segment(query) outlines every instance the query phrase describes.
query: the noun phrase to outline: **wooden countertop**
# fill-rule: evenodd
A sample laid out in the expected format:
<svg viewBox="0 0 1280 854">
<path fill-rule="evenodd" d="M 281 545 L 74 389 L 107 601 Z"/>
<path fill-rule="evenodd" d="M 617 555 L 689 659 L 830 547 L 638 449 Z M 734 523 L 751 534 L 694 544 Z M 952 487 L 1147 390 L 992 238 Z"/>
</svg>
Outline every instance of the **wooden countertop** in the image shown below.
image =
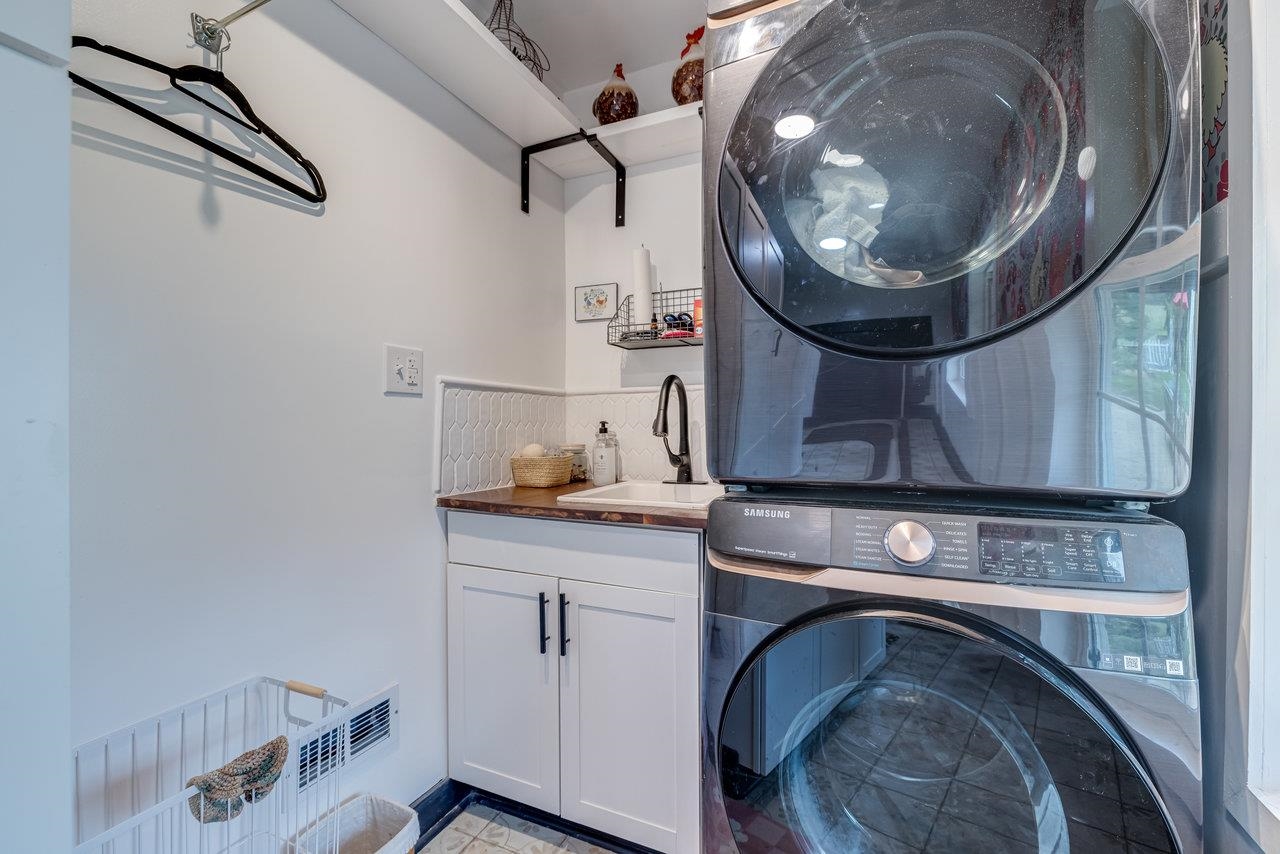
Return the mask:
<svg viewBox="0 0 1280 854">
<path fill-rule="evenodd" d="M 509 487 L 438 497 L 437 506 L 442 508 L 494 514 L 575 521 L 697 529 L 706 529 L 707 511 L 643 506 L 607 505 L 563 505 L 557 503 L 557 497 L 593 488 L 593 484 L 586 482 L 551 488 Z"/>
</svg>

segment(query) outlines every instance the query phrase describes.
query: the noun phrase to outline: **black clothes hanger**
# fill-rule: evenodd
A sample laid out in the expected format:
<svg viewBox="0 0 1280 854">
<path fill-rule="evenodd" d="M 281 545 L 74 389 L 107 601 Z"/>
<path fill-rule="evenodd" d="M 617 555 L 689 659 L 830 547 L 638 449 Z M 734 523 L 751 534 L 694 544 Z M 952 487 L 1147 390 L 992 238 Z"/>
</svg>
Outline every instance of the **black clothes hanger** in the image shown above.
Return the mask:
<svg viewBox="0 0 1280 854">
<path fill-rule="evenodd" d="M 229 149 L 116 93 L 73 72 L 67 72 L 75 83 L 94 93 L 273 184 L 314 204 L 321 204 L 328 198 L 322 177 L 315 166 L 287 141 L 257 117 L 246 97 L 221 71 L 193 65 L 173 68 L 113 46 L 102 44 L 88 37 L 76 36 L 72 38 L 72 48 L 83 47 L 98 51 L 167 76 L 172 87 L 252 132 L 266 137 L 307 173 L 311 181 L 313 189 L 296 183 Z M 222 93 L 240 110 L 243 119 L 184 86 L 182 82 L 207 84 Z"/>
</svg>

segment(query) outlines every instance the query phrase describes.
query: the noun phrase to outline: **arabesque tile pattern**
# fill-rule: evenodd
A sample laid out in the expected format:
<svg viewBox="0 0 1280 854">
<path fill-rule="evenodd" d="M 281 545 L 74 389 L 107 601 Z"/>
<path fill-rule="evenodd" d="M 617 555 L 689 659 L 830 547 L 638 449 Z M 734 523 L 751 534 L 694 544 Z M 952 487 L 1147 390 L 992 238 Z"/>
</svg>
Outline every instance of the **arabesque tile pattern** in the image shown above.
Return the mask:
<svg viewBox="0 0 1280 854">
<path fill-rule="evenodd" d="M 621 480 L 662 480 L 674 474 L 660 440 L 651 434 L 657 406 L 657 393 L 652 390 L 624 391 L 596 394 L 542 393 L 448 383 L 444 389 L 439 417 L 440 441 L 440 494 L 445 495 L 511 486 L 510 457 L 533 441 L 548 447 L 582 442 L 591 450 L 600 420 L 606 420 L 619 439 Z M 689 389 L 690 439 L 696 479 L 707 480 L 705 456 L 705 397 L 702 388 Z M 678 408 L 674 394 L 668 419 L 673 447 L 677 442 Z"/>
</svg>

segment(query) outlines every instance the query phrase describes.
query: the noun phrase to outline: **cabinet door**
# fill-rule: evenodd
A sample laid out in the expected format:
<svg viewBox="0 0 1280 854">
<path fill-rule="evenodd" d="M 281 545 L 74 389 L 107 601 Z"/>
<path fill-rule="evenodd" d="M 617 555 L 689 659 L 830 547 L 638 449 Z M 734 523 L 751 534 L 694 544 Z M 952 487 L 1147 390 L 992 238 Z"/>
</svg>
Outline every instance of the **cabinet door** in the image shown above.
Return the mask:
<svg viewBox="0 0 1280 854">
<path fill-rule="evenodd" d="M 820 657 L 819 633 L 810 632 L 790 635 L 771 649 L 760 672 L 759 719 L 763 725 L 761 736 L 763 742 L 758 756 L 764 764 L 756 769 L 762 774 L 769 774 L 774 770 L 794 744 L 806 734 L 792 734 L 792 723 L 803 719 L 801 712 L 817 688 Z M 817 722 L 811 715 L 806 723 L 809 731 Z"/>
<path fill-rule="evenodd" d="M 553 813 L 559 812 L 559 671 L 556 632 L 557 579 L 544 576 L 450 564 L 448 568 L 448 636 L 449 774 L 454 779 Z"/>
<path fill-rule="evenodd" d="M 877 618 L 859 620 L 859 639 L 860 675 L 864 677 L 884 660 L 886 653 L 886 620 Z"/>
<path fill-rule="evenodd" d="M 562 817 L 664 852 L 695 852 L 699 850 L 698 785 L 700 777 L 698 715 L 698 603 L 695 597 L 562 580 L 559 589 L 565 599 L 567 646 L 562 660 L 561 683 Z"/>
</svg>

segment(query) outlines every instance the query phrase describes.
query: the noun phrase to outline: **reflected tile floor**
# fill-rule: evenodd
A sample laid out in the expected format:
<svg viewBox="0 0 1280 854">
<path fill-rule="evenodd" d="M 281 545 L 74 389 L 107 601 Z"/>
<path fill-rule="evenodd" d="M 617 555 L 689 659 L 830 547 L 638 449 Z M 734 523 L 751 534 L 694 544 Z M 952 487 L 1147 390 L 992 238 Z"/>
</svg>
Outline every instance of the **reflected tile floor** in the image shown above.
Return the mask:
<svg viewBox="0 0 1280 854">
<path fill-rule="evenodd" d="M 420 850 L 420 854 L 616 854 L 610 850 L 479 803 L 471 803 Z"/>
<path fill-rule="evenodd" d="M 1037 838 L 1036 808 L 1028 798 L 1026 779 L 1009 754 L 1007 734 L 1021 734 L 1021 753 L 1041 756 L 1048 786 L 1060 798 L 1071 850 L 1099 854 L 1163 854 L 1171 849 L 1153 805 L 1128 762 L 1113 750 L 1108 738 L 1070 702 L 1019 665 L 970 641 L 897 623 L 887 636 L 886 657 L 864 683 L 876 686 L 837 705 L 793 751 L 793 757 L 750 785 L 730 813 L 741 852 L 795 854 L 809 850 L 879 854 L 968 854 L 1028 854 L 1061 848 Z M 798 823 L 829 835 L 805 844 L 786 830 Z"/>
</svg>

